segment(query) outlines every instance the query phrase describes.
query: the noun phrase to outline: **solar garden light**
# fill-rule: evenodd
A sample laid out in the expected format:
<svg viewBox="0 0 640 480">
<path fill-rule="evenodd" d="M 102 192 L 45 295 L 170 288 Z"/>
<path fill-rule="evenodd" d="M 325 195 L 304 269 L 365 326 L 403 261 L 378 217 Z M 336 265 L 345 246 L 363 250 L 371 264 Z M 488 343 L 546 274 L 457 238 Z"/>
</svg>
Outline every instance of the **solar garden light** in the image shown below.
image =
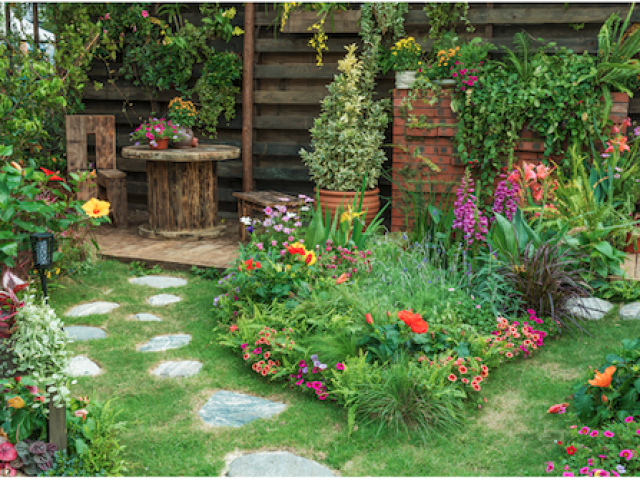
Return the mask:
<svg viewBox="0 0 640 480">
<path fill-rule="evenodd" d="M 52 263 L 53 249 L 54 242 L 53 241 L 54 237 L 52 233 L 33 233 L 30 237 L 34 264 L 39 272 L 44 296 L 47 297 L 47 292 L 46 277 L 45 273 L 46 269 L 50 267 Z"/>
</svg>

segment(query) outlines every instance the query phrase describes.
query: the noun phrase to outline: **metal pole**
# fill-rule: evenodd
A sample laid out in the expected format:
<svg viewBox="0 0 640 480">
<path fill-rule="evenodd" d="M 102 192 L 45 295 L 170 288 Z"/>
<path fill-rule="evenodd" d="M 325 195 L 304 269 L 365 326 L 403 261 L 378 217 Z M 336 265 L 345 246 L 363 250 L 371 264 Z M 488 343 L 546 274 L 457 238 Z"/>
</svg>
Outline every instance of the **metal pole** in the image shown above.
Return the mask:
<svg viewBox="0 0 640 480">
<path fill-rule="evenodd" d="M 255 7 L 255 3 L 245 3 L 244 31 L 243 70 L 243 103 L 242 108 L 243 116 L 242 139 L 242 159 L 243 181 L 243 191 L 248 192 L 253 190 L 253 168 L 252 170 L 253 156 L 252 146 L 253 140 L 253 76 L 254 54 Z"/>
</svg>

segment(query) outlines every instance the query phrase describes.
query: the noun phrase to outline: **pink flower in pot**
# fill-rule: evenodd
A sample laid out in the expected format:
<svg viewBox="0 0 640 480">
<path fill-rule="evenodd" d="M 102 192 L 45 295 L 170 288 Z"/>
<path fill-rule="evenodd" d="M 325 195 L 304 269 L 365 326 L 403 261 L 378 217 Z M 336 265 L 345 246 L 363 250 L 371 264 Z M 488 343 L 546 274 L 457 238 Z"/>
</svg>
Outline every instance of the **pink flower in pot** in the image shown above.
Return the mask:
<svg viewBox="0 0 640 480">
<path fill-rule="evenodd" d="M 17 452 L 15 449 L 13 444 L 7 441 L 0 444 L 0 462 L 7 463 L 12 461 L 17 458 Z"/>
</svg>

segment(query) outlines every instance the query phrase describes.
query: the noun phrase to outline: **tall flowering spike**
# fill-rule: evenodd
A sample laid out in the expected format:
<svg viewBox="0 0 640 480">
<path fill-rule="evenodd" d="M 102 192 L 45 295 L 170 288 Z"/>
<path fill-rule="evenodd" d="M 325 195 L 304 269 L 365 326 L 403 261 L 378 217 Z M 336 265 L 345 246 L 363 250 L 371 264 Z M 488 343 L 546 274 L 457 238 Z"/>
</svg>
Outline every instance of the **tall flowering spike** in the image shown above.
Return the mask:
<svg viewBox="0 0 640 480">
<path fill-rule="evenodd" d="M 457 199 L 454 203 L 454 208 L 455 219 L 452 227 L 463 230 L 465 240 L 470 247 L 474 241 L 481 241 L 485 240 L 485 235 L 488 231 L 488 220 L 477 207 L 476 202 L 476 198 L 473 194 L 474 190 L 474 182 L 468 171 L 461 181 L 461 185 L 457 191 Z"/>
<path fill-rule="evenodd" d="M 516 180 L 517 170 L 505 180 L 500 181 L 497 186 L 494 195 L 494 204 L 491 210 L 495 213 L 504 214 L 506 218 L 510 221 L 512 220 L 518 206 L 516 200 L 520 192 L 520 187 Z M 495 220 L 492 216 L 491 221 Z"/>
</svg>

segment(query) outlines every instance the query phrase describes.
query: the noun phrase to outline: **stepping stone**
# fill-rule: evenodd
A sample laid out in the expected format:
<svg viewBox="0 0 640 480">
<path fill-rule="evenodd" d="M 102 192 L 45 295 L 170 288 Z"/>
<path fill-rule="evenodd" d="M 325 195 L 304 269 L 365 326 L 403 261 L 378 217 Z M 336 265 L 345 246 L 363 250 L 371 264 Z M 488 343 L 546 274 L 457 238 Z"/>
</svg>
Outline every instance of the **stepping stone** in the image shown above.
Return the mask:
<svg viewBox="0 0 640 480">
<path fill-rule="evenodd" d="M 640 320 L 640 302 L 636 302 L 629 304 L 622 307 L 619 312 L 619 317 L 624 320 Z"/>
<path fill-rule="evenodd" d="M 202 363 L 195 361 L 169 361 L 161 364 L 154 370 L 150 373 L 154 375 L 162 377 L 189 377 L 197 374 L 202 367 Z"/>
<path fill-rule="evenodd" d="M 105 331 L 97 327 L 85 326 L 67 326 L 62 328 L 69 335 L 72 340 L 83 341 L 98 339 L 103 339 L 107 337 L 107 335 Z"/>
<path fill-rule="evenodd" d="M 286 404 L 270 401 L 265 399 L 237 393 L 222 390 L 213 395 L 202 408 L 198 413 L 204 422 L 212 426 L 223 427 L 239 427 L 258 418 L 265 418 L 270 417 L 282 411 L 286 408 Z"/>
<path fill-rule="evenodd" d="M 181 287 L 187 285 L 187 280 L 181 278 L 166 276 L 161 276 L 157 275 L 155 276 L 146 276 L 133 278 L 129 279 L 129 282 L 136 285 L 142 285 L 160 289 L 176 287 Z"/>
<path fill-rule="evenodd" d="M 161 294 L 153 296 L 146 300 L 152 306 L 164 306 L 173 303 L 179 302 L 182 300 L 179 296 L 168 294 Z"/>
<path fill-rule="evenodd" d="M 335 477 L 332 471 L 318 463 L 285 451 L 277 451 L 275 452 L 263 452 L 244 455 L 236 459 L 229 465 L 228 477 Z"/>
<path fill-rule="evenodd" d="M 567 301 L 566 305 L 568 312 L 576 316 L 589 320 L 600 320 L 615 306 L 610 302 L 594 297 L 590 298 L 571 298 Z"/>
<path fill-rule="evenodd" d="M 134 319 L 141 321 L 162 321 L 162 319 L 152 314 L 146 313 L 139 313 L 134 315 Z"/>
<path fill-rule="evenodd" d="M 86 376 L 94 376 L 99 375 L 102 371 L 99 366 L 90 359 L 84 356 L 76 356 L 71 359 L 68 370 L 68 374 L 73 377 Z"/>
<path fill-rule="evenodd" d="M 188 344 L 191 339 L 191 335 L 182 334 L 178 335 L 163 335 L 154 337 L 146 344 L 138 348 L 138 351 L 145 352 L 149 352 L 165 351 L 165 350 L 178 348 Z"/>
<path fill-rule="evenodd" d="M 90 303 L 76 306 L 66 313 L 66 316 L 75 317 L 81 317 L 91 315 L 100 314 L 104 314 L 108 313 L 112 310 L 121 306 L 117 303 L 113 302 L 98 301 Z"/>
</svg>

